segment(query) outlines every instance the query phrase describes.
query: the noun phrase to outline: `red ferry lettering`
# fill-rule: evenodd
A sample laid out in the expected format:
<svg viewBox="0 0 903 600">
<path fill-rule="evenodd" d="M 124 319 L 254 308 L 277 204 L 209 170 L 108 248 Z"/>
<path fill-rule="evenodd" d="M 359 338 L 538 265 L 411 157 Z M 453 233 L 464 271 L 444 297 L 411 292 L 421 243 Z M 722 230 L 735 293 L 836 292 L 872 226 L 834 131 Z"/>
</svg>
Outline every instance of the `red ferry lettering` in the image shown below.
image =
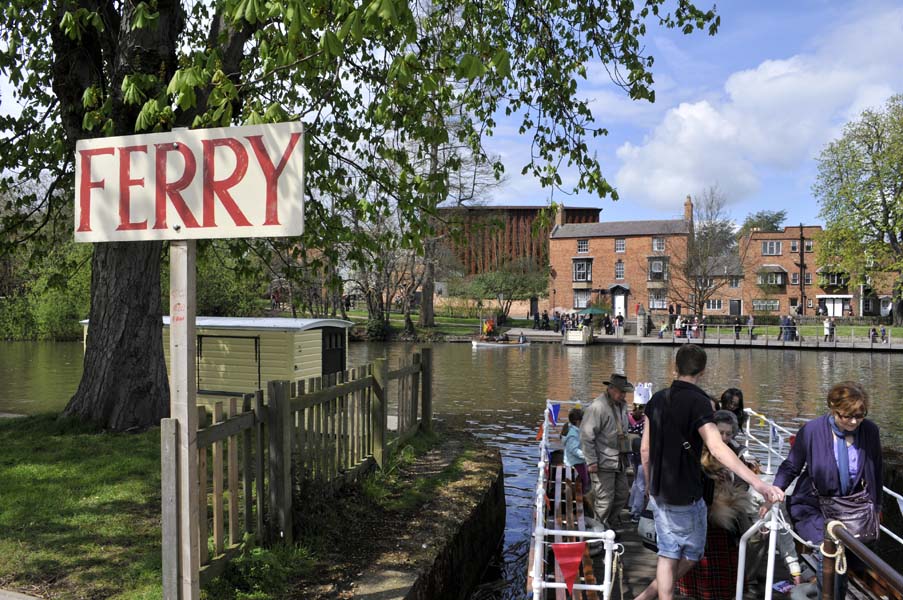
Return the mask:
<svg viewBox="0 0 903 600">
<path fill-rule="evenodd" d="M 256 157 L 266 180 L 266 208 L 264 225 L 279 225 L 278 212 L 278 190 L 277 186 L 278 180 L 286 166 L 291 155 L 301 136 L 300 131 L 291 134 L 288 144 L 278 164 L 275 168 L 262 141 L 263 135 L 250 136 L 246 137 L 254 151 Z"/>
<path fill-rule="evenodd" d="M 131 178 L 130 168 L 131 169 L 130 153 L 135 152 L 147 152 L 147 145 L 139 145 L 119 148 L 120 159 L 119 166 L 120 185 L 119 214 L 120 223 L 116 230 L 143 230 L 147 229 L 147 220 L 139 222 L 132 222 L 130 216 L 131 187 L 144 187 L 145 181 L 144 177 L 138 178 Z"/>
<path fill-rule="evenodd" d="M 241 142 L 234 138 L 224 138 L 215 140 L 203 140 L 203 221 L 203 227 L 216 227 L 215 218 L 214 195 L 218 197 L 236 225 L 241 226 L 251 226 L 251 224 L 242 212 L 228 190 L 238 184 L 245 176 L 248 166 L 248 154 Z M 215 180 L 215 151 L 217 147 L 226 147 L 232 150 L 236 158 L 236 165 L 234 170 L 227 178 L 220 180 Z"/>
<path fill-rule="evenodd" d="M 169 198 L 185 226 L 191 228 L 201 227 L 182 197 L 180 192 L 190 185 L 196 173 L 196 161 L 192 152 L 183 144 L 171 143 L 155 144 L 155 219 L 154 229 L 167 229 L 166 210 L 166 198 Z M 177 181 L 170 183 L 166 182 L 166 172 L 167 154 L 172 151 L 176 151 L 181 154 L 185 162 L 185 171 Z"/>
<path fill-rule="evenodd" d="M 113 147 L 106 147 L 80 151 L 81 159 L 81 165 L 79 197 L 80 215 L 78 232 L 91 232 L 90 213 L 90 197 L 91 189 L 103 189 L 105 186 L 105 180 L 101 179 L 94 181 L 90 180 L 91 168 L 91 161 L 92 157 L 100 155 L 115 155 L 115 151 Z"/>
</svg>

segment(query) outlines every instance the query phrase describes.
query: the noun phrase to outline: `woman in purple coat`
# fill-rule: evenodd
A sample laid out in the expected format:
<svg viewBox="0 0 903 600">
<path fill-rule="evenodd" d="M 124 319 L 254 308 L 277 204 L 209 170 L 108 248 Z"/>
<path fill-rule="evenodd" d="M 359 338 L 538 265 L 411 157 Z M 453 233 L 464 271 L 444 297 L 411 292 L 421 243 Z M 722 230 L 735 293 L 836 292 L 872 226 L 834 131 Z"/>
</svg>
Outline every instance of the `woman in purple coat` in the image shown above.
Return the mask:
<svg viewBox="0 0 903 600">
<path fill-rule="evenodd" d="M 843 496 L 850 495 L 864 486 L 872 500 L 875 513 L 880 512 L 883 483 L 882 476 L 882 453 L 878 425 L 866 419 L 869 407 L 869 398 L 862 386 L 854 382 L 843 382 L 832 386 L 827 398 L 828 414 L 808 421 L 798 432 L 789 454 L 780 467 L 773 484 L 785 490 L 793 481 L 797 481 L 792 495 L 787 498 L 787 506 L 797 532 L 806 540 L 818 544 L 824 539 L 825 520 L 819 507 L 818 496 Z M 841 593 L 834 597 L 843 598 Z"/>
</svg>

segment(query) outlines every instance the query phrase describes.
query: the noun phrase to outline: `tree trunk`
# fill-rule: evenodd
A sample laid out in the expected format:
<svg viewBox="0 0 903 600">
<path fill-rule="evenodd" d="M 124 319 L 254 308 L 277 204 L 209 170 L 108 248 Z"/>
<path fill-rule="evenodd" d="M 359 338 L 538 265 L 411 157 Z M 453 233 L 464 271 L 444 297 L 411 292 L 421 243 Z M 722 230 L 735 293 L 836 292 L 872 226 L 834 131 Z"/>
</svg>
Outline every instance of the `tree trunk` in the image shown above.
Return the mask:
<svg viewBox="0 0 903 600">
<path fill-rule="evenodd" d="M 435 327 L 434 302 L 434 298 L 435 284 L 434 286 L 435 268 L 434 263 L 428 251 L 426 258 L 426 262 L 423 280 L 421 286 L 421 296 L 419 320 L 419 327 Z"/>
<path fill-rule="evenodd" d="M 64 415 L 91 421 L 113 430 L 143 429 L 158 424 L 160 419 L 169 415 L 169 388 L 163 352 L 160 283 L 161 242 L 96 243 L 92 263 L 92 297 L 83 373 L 78 389 L 64 410 Z"/>
</svg>

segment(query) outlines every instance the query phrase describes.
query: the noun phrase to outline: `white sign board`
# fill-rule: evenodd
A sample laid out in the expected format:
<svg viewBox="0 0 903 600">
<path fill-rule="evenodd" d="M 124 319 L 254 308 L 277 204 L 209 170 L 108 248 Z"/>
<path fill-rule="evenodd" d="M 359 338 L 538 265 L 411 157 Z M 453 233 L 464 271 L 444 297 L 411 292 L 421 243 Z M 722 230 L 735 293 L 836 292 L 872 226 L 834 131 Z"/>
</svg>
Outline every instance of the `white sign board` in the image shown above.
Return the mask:
<svg viewBox="0 0 903 600">
<path fill-rule="evenodd" d="M 75 189 L 75 240 L 79 242 L 125 241 L 297 236 L 303 232 L 304 160 L 303 123 L 295 122 L 241 127 L 186 130 L 164 133 L 80 140 L 76 146 Z"/>
</svg>

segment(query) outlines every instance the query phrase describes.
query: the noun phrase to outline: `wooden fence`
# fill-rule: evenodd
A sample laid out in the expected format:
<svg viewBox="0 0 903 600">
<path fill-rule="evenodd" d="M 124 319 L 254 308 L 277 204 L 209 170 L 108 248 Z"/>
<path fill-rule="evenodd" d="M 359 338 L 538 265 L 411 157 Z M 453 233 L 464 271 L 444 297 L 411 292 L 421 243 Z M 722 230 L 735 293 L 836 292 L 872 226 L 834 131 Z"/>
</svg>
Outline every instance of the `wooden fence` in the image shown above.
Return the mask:
<svg viewBox="0 0 903 600">
<path fill-rule="evenodd" d="M 202 586 L 223 572 L 229 561 L 240 553 L 246 539 L 264 543 L 292 543 L 292 502 L 294 486 L 313 482 L 328 486 L 357 478 L 374 465 L 382 467 L 389 451 L 419 431 L 431 429 L 432 413 L 431 381 L 432 367 L 431 350 L 426 348 L 393 371 L 383 358 L 373 364 L 323 378 L 295 382 L 275 381 L 268 383 L 265 403 L 263 391 L 237 398 L 214 404 L 211 424 L 206 408 L 199 407 L 197 440 L 198 456 L 198 505 L 196 513 L 186 516 L 196 522 L 200 543 L 199 579 Z M 163 542 L 163 598 L 179 599 L 179 560 L 177 468 L 177 419 L 164 419 L 161 423 Z"/>
</svg>

